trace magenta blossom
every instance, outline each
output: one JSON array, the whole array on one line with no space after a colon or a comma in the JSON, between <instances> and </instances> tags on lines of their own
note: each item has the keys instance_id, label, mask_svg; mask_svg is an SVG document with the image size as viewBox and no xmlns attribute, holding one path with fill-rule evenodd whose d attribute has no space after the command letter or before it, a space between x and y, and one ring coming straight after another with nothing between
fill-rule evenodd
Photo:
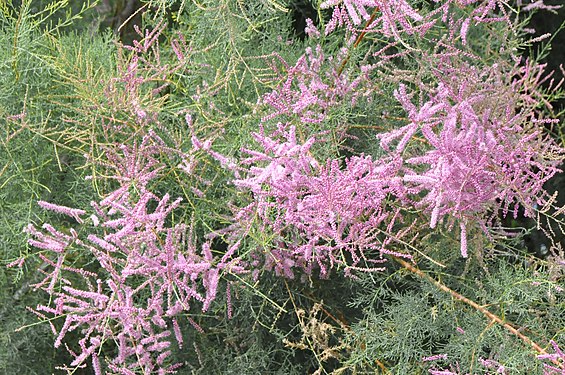
<instances>
[{"instance_id":1,"label":"magenta blossom","mask_svg":"<svg viewBox=\"0 0 565 375\"><path fill-rule=\"evenodd\" d=\"M180 315L193 311L198 304L198 311L207 311L216 297L221 273L228 267L231 273L242 270L228 254L220 260L213 257L209 244L205 244L199 249L194 243L190 227L184 224L169 225L170 214L181 204L181 199L174 200L167 194L161 196L151 191L151 185L164 167L157 159L165 149L163 140L151 132L133 146L122 145L107 149L107 162L103 165L118 183L117 188L100 201L91 203L95 213L94 227L99 228L81 236L73 229L66 235L46 223L41 231L30 224L28 231L32 237L29 244L44 251L39 256L53 272L44 271L46 278L35 286L47 291L52 297L50 305L38 305L33 311L42 318L48 319L47 315L64 320L59 330L50 323L56 336L55 347L60 346L69 332L76 331L83 337L78 341L79 350L70 366L79 366L90 359L97 375L102 374L100 352L104 343L116 346L117 356L106 363L108 368L117 373L169 373L179 366L167 363L174 337L178 347L182 346L183 339L179 324ZM73 254L77 248L92 257L89 266L94 272L67 266L65 260ZM40 202L42 207L80 219L86 211ZM189 323L200 329L193 320L187 319Z\"/></svg>"},{"instance_id":2,"label":"magenta blossom","mask_svg":"<svg viewBox=\"0 0 565 375\"><path fill-rule=\"evenodd\" d=\"M431 212L430 227L434 228L446 216L458 220L461 231L461 254L467 257L467 224L476 221L485 227L487 214L501 208L505 216L512 205L515 216L519 203L525 207L527 215L533 215L533 205L543 205L547 197L542 185L557 172L559 161L549 157L552 153L561 152L554 142L543 135L541 129L532 126L533 120L522 113L515 114L512 106L517 104L511 100L505 104L500 97L498 101L503 106L494 106L490 98L493 83L481 76L469 74L464 76L467 81L441 82L428 101L419 107L412 103L403 85L394 93L407 112L410 123L400 129L378 135L382 147L396 155L402 155L405 160L402 177L404 182L416 188L416 193L421 197L416 205ZM423 136L420 146L424 151L417 154L410 148L416 134ZM395 149L390 148L392 141L397 141Z\"/></svg>"},{"instance_id":3,"label":"magenta blossom","mask_svg":"<svg viewBox=\"0 0 565 375\"><path fill-rule=\"evenodd\" d=\"M262 151L244 150L248 157L241 162L241 173L243 177L234 181L234 185L253 193L253 203L240 210L235 220L241 224L230 229L233 234L257 218L264 231L273 237L273 247L254 253L256 267L262 262L265 267L287 277L294 277L293 269L298 268L310 275L317 268L321 277L327 277L331 268L337 265L344 265L348 271L359 268L362 263L377 265L383 262L382 255L387 254L408 257L387 248L394 242L393 236L389 236L395 223L401 220L399 212L388 205L390 199L402 197L404 193L401 179L394 177L398 163L382 160L377 161L368 156L356 156L342 161L330 159L321 165L312 154L311 148L317 141L312 137L302 144L297 141L294 127L281 124L275 133L267 135L262 132L254 135ZM402 236L403 231L395 233L397 239Z\"/></svg>"}]
</instances>

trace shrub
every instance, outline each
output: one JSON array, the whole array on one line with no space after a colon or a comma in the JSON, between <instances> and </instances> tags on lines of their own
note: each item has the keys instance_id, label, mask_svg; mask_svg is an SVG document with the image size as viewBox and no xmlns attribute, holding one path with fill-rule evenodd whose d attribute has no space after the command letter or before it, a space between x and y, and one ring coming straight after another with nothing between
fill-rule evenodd
<instances>
[{"instance_id":1,"label":"shrub","mask_svg":"<svg viewBox=\"0 0 565 375\"><path fill-rule=\"evenodd\" d=\"M562 208L548 186L561 172L565 148L551 133L562 129L551 102L562 97L561 82L526 48L551 41L550 36L529 37L528 12L560 9L542 1L528 5L491 0L408 1L354 0L293 3L250 1L165 2L149 0L138 11L142 22L126 36L98 30L95 14L109 18L107 2L74 9L62 1L31 8L31 1L2 5L2 21L3 119L0 191L14 212L0 210L8 232L26 228L11 239L2 257L9 268L1 273L14 277L2 299L28 308L43 324L30 323L10 306L2 311L8 315L3 342L12 359L0 357L1 366L33 374L53 368L72 373L86 367L96 374L249 372L314 373L560 373L563 369L563 249L555 232L562 230ZM55 352L36 369L26 363L21 347L7 344L14 337L37 337L46 325L53 331ZM554 240L543 258L529 254L524 241L533 230L543 230ZM303 6L318 19L291 20ZM519 229L522 215L539 227ZM291 30L303 22L306 30Z\"/></svg>"}]
</instances>

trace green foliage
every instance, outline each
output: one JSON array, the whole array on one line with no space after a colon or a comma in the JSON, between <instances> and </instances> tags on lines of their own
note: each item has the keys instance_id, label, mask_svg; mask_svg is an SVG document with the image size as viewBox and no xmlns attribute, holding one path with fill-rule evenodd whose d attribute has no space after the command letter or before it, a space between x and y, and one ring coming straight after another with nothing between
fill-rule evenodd
<instances>
[{"instance_id":1,"label":"green foliage","mask_svg":"<svg viewBox=\"0 0 565 375\"><path fill-rule=\"evenodd\" d=\"M350 367L362 370L368 367L378 369L374 359L380 360L393 374L412 373L425 373L429 365L425 365L420 359L441 353L447 353L449 360L443 364L459 364L461 373L482 373L487 370L480 364L479 359L492 359L505 366L511 374L528 374L541 373L541 363L530 359L532 354L526 346L502 327L489 320L479 312L454 299L452 295L421 279L408 276L404 270L399 269L384 277L367 276L361 279L356 290L358 294L351 301L352 305L364 310L364 317L356 323L348 337L354 350L349 360ZM559 340L562 335L563 320L559 311L563 308L564 300L558 284L544 273L545 262L533 259L531 264L509 264L505 261L492 262L489 258L489 267L485 268L477 260L466 263L464 269L426 271L435 279L440 281L452 290L484 306L516 327L522 327L534 341L542 342L548 338Z\"/></svg>"},{"instance_id":2,"label":"green foliage","mask_svg":"<svg viewBox=\"0 0 565 375\"><path fill-rule=\"evenodd\" d=\"M164 27L156 48L148 50L138 72L143 81L129 98L123 81L133 55L111 30L97 29L108 22L97 19L104 14L99 2L33 1L0 2L0 203L0 265L24 258L23 268L0 268L0 373L43 374L73 360L62 347L55 351L49 326L25 309L47 303L47 296L31 286L43 278L37 269L45 266L30 247L23 229L30 223L50 222L64 231L84 229L75 221L38 209L37 199L84 209L110 192L115 185L104 165L108 145L132 142L153 129L169 147L188 153L193 147L191 136L214 140L214 150L228 157L241 157L241 149L257 143L252 136L271 108L257 101L283 81L286 72L308 48L320 44L328 55L339 53L344 38L338 33L316 40L296 38L292 25L292 2L222 0L184 1L152 0L143 2L141 30ZM562 267L563 255L556 251L553 258L538 259L528 255L520 237L509 239L475 229L469 234L470 259L459 257L459 235L446 225L431 231L428 225L414 226L410 240L396 242L395 251L410 251L421 272L442 284L444 289L390 259L385 271L345 278L337 273L325 281L306 276L289 281L266 271L240 275L222 273L222 297L204 314L185 314L179 319L186 346L174 349L171 361L187 364L178 373L304 374L348 373L425 374L432 366L456 369L462 373L489 373L480 360L495 360L513 374L542 374L542 362L535 360L536 352L517 336L456 296L472 300L550 351L549 340L565 344L565 281ZM292 114L262 122L266 128L274 128L283 119L295 125L300 136L326 131L326 141L313 150L317 156L342 158L363 153L377 158L383 155L375 134L405 125L407 116L392 94L401 82L430 87L437 84L433 62L414 54L392 58L377 72L354 108L348 100L330 107L323 122L308 125ZM178 167L181 160L177 154L160 154L166 172L152 186L156 192L184 198L183 205L172 213L171 222L192 224L194 236L201 245L205 236L228 226L235 207L246 205L253 199L230 184L231 173L202 150L195 153L194 174L184 174ZM469 46L480 58L474 62L480 68L497 63L510 72L512 52L531 46L504 24L490 23L474 27L468 36ZM343 74L354 76L363 65L377 62L372 54L391 42L368 33L364 43L348 51L347 60L335 59L323 67L325 72L344 64ZM250 227L240 249L241 257L273 245L278 240L256 220ZM439 23L424 39L406 35L404 42L420 51L440 50L435 43L447 26ZM230 238L221 232L212 242L214 255L226 253ZM133 98L155 119L148 125L142 122L131 108ZM71 264L90 269L91 254L72 254ZM180 62L170 44L184 38L186 58ZM562 90L541 92L548 101L563 98ZM406 225L425 215L419 210L405 213ZM446 353L449 359L431 364L421 358ZM187 113L192 114L193 130L183 119ZM434 4L418 2L424 12ZM190 321L194 321L205 330L201 335ZM122 40L143 38L132 34ZM553 130L562 136L563 125ZM114 346L103 353L111 357ZM463 17L468 10L456 9ZM163 75L153 74L163 67Z\"/></svg>"}]
</instances>

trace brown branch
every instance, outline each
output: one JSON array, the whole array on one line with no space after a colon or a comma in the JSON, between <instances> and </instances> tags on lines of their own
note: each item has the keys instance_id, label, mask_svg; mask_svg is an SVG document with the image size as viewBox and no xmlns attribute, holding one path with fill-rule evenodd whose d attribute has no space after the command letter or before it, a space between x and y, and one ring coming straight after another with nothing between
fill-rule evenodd
<instances>
[{"instance_id":1,"label":"brown branch","mask_svg":"<svg viewBox=\"0 0 565 375\"><path fill-rule=\"evenodd\" d=\"M531 339L520 332L518 330L508 323L503 321L500 317L492 313L484 307L456 292L423 272L418 268L405 260L395 257L394 260L399 263L405 268L411 272L432 283L441 290L450 294L454 298L470 306L484 315L492 321L499 324L533 348L540 354L547 354L546 350L544 349L538 344ZM552 360L552 362L561 368L564 368L564 365L556 360Z\"/></svg>"},{"instance_id":2,"label":"brown branch","mask_svg":"<svg viewBox=\"0 0 565 375\"><path fill-rule=\"evenodd\" d=\"M366 33L369 27L376 17L379 8L375 8L370 18L367 22L364 28L357 38L353 45L353 48L356 48L360 43L366 34ZM340 76L345 66L349 60L350 58L350 54L348 51L348 54L344 60L342 62L338 70L338 77Z\"/></svg>"}]
</instances>

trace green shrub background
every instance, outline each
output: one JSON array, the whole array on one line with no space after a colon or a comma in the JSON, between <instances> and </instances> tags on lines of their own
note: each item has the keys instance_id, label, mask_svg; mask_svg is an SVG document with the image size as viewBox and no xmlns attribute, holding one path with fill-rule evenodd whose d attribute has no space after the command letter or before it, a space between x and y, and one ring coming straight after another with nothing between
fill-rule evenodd
<instances>
[{"instance_id":1,"label":"green shrub background","mask_svg":"<svg viewBox=\"0 0 565 375\"><path fill-rule=\"evenodd\" d=\"M100 199L113 184L84 155L102 159L105 142L123 142L138 131L131 109L106 94L105 88L127 63L129 52L121 46L137 39L131 23L118 30L116 14L127 5L124 1L77 2L69 1L10 0L0 3L0 257L3 265L25 256L23 269L0 267L0 372L7 374L64 373L56 368L72 360L63 347L56 351L49 326L25 309L47 301L48 295L29 286L41 278L36 269L42 266L23 231L27 224L49 222L60 228L74 227L77 223L42 210L36 203L39 199L73 207L88 207L90 201ZM531 349L497 324L490 323L481 313L461 303L428 282L390 261L386 271L348 279L335 272L330 279L285 280L265 271L257 281L235 275L227 280L232 288L233 318L228 320L224 289L209 312L191 315L206 331L201 335L188 324L182 327L188 344L174 353L174 359L187 364L178 373L300 374L311 373L357 373L426 374L429 367L421 358L440 352L450 355L445 367L458 361L462 373L486 373L478 358L493 359L504 365L511 374L542 374L542 366ZM160 41L162 61L173 64L174 56L168 43L180 32L192 49L187 64L165 78L168 88L157 96L150 93L160 82L144 82L139 95L147 109L159 116L155 129L180 148L190 147L190 134L182 113L193 113L198 134L215 137L214 148L226 155L238 156L241 148L252 143L251 133L269 109L257 105L257 99L279 83L263 56L276 52L292 65L314 41L301 39L295 18L301 11L326 20L330 15L297 1L267 0L224 0L180 1L153 0L134 4L145 9L131 19L148 29L162 22L167 23ZM473 231L469 246L474 255L467 261L460 257L458 236L442 228L413 245L420 251L448 266L444 269L422 259L419 267L454 291L489 308L550 350L549 339L565 345L565 271L551 260L528 253L521 236L490 241L484 234ZM356 109L345 103L332 109L319 128L329 130L327 147L317 151L321 154L346 156L353 150L379 156L376 132L402 125L403 111L391 93L397 86L396 79L383 73L371 101L362 99ZM226 202L245 202L245 198L228 182L230 175L211 159L201 156L198 173L212 184L203 184L172 170L156 183L156 191L185 198L187 209L176 213L175 220L193 223L197 237L226 225L230 209ZM475 28L469 36L470 45L486 65L509 58L499 47L515 47L539 60L563 51L554 39L552 49L545 43L525 44L523 35L510 34L503 23ZM424 77L431 67L420 61L398 59L398 66ZM109 119L125 124L129 132L107 136L100 131ZM267 233L251 233L245 244L249 249L271 240ZM342 41L337 36L324 39L325 53L338 51ZM547 99L557 103L551 116L562 117L559 93L547 93ZM565 140L561 124L550 130L558 140ZM199 200L190 187L203 188L207 198ZM75 265L88 265L89 258L77 256ZM421 49L433 48L433 41L419 41ZM65 341L71 343L78 338L69 333ZM88 368L76 370L75 374L91 373ZM523 223L511 224L518 233ZM179 162L162 158L168 166ZM385 42L368 38L375 46ZM464 326L465 336L456 329ZM339 138L345 130L350 136ZM85 181L87 175L99 176ZM13 116L25 112L22 119ZM431 6L423 1L417 6Z\"/></svg>"}]
</instances>

